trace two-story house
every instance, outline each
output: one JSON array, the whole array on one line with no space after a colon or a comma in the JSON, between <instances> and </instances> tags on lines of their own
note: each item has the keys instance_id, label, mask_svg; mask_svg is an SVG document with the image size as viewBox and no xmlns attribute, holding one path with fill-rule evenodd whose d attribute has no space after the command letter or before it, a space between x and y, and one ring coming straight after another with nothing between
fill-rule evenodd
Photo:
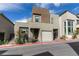
<instances>
[{"instance_id":1,"label":"two-story house","mask_svg":"<svg viewBox=\"0 0 79 59\"><path fill-rule=\"evenodd\" d=\"M16 22L15 24L15 28L14 26L15 30L15 39L19 37L20 37L21 39L24 34L21 33L27 33L29 38L39 39L37 40L40 42L45 42L52 41L63 36L64 35L70 38L71 37L72 39L72 36L75 30L79 31L79 16L72 13L68 11L66 11L59 15L49 13L49 11L47 9L43 8L33 8L32 11L32 17L31 21L29 21L25 23L21 22Z\"/></svg>"},{"instance_id":2,"label":"two-story house","mask_svg":"<svg viewBox=\"0 0 79 59\"><path fill-rule=\"evenodd\" d=\"M72 36L76 29L77 31L79 28L79 20L78 16L72 13L73 12L66 11L64 12L60 15L59 16L59 37L63 36L61 35L66 35L68 37L72 38Z\"/></svg>"},{"instance_id":3,"label":"two-story house","mask_svg":"<svg viewBox=\"0 0 79 59\"><path fill-rule=\"evenodd\" d=\"M14 34L14 25L4 14L0 13L0 39L1 41L6 40L11 40L13 38Z\"/></svg>"},{"instance_id":4,"label":"two-story house","mask_svg":"<svg viewBox=\"0 0 79 59\"><path fill-rule=\"evenodd\" d=\"M32 10L32 20L26 23L18 22L15 23L15 28L14 26L15 30L15 39L19 37L22 38L23 38L24 32L26 35L27 33L30 41L30 38L38 39L39 42L46 42L54 40L53 39L53 24L51 23L50 14L48 10L44 8L35 8L35 6Z\"/></svg>"}]
</instances>

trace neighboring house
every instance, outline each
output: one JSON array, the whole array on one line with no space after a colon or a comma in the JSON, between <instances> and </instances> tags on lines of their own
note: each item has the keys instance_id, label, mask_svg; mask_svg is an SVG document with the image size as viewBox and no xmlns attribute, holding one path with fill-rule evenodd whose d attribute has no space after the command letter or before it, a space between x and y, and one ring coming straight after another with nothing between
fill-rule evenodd
<instances>
[{"instance_id":1,"label":"neighboring house","mask_svg":"<svg viewBox=\"0 0 79 59\"><path fill-rule=\"evenodd\" d=\"M53 39L53 24L51 24L50 19L50 14L48 10L44 8L33 8L32 11L32 20L31 21L26 23L18 22L15 23L15 28L14 26L15 30L15 39L19 37L21 38L19 39L23 39L23 37L24 33L28 33L28 37L34 39L38 39L39 42L43 42L52 41ZM29 40L30 40L30 39L29 38Z\"/></svg>"},{"instance_id":2,"label":"neighboring house","mask_svg":"<svg viewBox=\"0 0 79 59\"><path fill-rule=\"evenodd\" d=\"M15 28L15 39L19 37L21 39L23 39L24 32L26 34L27 33L29 38L30 38L34 39L32 38L37 39L40 41L38 42L45 42L52 41L63 36L64 35L66 35L68 37L72 36L73 33L76 29L79 30L79 20L78 16L77 16L74 14L68 11L63 12L61 15L58 15L49 13L49 11L47 9L43 8L33 8L32 11L32 20L28 22L22 23L24 22L16 22L15 25L14 30Z\"/></svg>"},{"instance_id":3,"label":"neighboring house","mask_svg":"<svg viewBox=\"0 0 79 59\"><path fill-rule=\"evenodd\" d=\"M68 11L66 11L60 15L59 16L59 37L63 36L61 35L66 35L68 37L72 37L72 36L75 31L75 30L79 30L79 25L78 27L79 23L79 18L77 17L78 16Z\"/></svg>"},{"instance_id":4,"label":"neighboring house","mask_svg":"<svg viewBox=\"0 0 79 59\"><path fill-rule=\"evenodd\" d=\"M0 14L0 40L4 40L7 39L8 40L12 38L14 31L14 25L8 18L3 15L5 14Z\"/></svg>"}]
</instances>

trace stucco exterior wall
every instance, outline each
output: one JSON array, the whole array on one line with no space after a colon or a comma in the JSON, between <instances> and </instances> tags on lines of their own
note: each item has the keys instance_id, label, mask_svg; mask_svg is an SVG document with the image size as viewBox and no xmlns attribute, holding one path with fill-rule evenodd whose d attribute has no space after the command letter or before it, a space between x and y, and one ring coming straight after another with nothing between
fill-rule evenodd
<instances>
[{"instance_id":1,"label":"stucco exterior wall","mask_svg":"<svg viewBox=\"0 0 79 59\"><path fill-rule=\"evenodd\" d=\"M39 33L39 37L38 38L40 42L41 40L41 32L42 30L51 31L53 34L53 24L40 23L28 22L28 23L16 22L14 27L15 35L15 40L18 36L17 35L18 30L19 32L19 27L24 27L35 28L39 28L40 29ZM30 35L31 39L33 35L32 34L30 30L30 34L27 35Z\"/></svg>"},{"instance_id":2,"label":"stucco exterior wall","mask_svg":"<svg viewBox=\"0 0 79 59\"><path fill-rule=\"evenodd\" d=\"M50 21L52 25L53 23L53 29L58 29L58 39L59 37L59 27L60 29L59 24L60 19L59 21L59 15L54 14L50 14Z\"/></svg>"},{"instance_id":3,"label":"stucco exterior wall","mask_svg":"<svg viewBox=\"0 0 79 59\"><path fill-rule=\"evenodd\" d=\"M11 33L14 33L14 25L7 20L6 18L1 15L0 16L0 32L5 32L5 38L3 39L9 39Z\"/></svg>"},{"instance_id":4,"label":"stucco exterior wall","mask_svg":"<svg viewBox=\"0 0 79 59\"><path fill-rule=\"evenodd\" d=\"M59 28L59 16L55 14L50 14L50 20L53 25L53 28Z\"/></svg>"},{"instance_id":5,"label":"stucco exterior wall","mask_svg":"<svg viewBox=\"0 0 79 59\"><path fill-rule=\"evenodd\" d=\"M60 16L59 21L59 28L60 26L59 33L60 33L59 36L62 37L60 36L64 35L64 21L69 20L69 19L74 21L74 28L73 28L75 31L76 27L76 21L78 18L73 14L67 11L67 12Z\"/></svg>"},{"instance_id":6,"label":"stucco exterior wall","mask_svg":"<svg viewBox=\"0 0 79 59\"><path fill-rule=\"evenodd\" d=\"M32 20L34 23L34 19L35 20L33 15L35 15L36 14L41 16L41 23L50 23L50 19L49 21L50 17L50 14L48 10L44 8L33 8L32 11Z\"/></svg>"}]
</instances>

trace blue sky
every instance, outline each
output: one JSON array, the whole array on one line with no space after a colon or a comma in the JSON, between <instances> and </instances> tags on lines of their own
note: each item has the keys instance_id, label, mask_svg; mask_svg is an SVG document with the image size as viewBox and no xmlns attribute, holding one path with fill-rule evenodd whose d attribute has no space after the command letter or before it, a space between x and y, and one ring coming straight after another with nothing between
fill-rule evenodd
<instances>
[{"instance_id":1,"label":"blue sky","mask_svg":"<svg viewBox=\"0 0 79 59\"><path fill-rule=\"evenodd\" d=\"M79 14L79 3L9 3L11 4L7 3L0 3L0 13L2 13L14 23L17 21L25 22L26 21L29 19L31 19L32 15L32 8L33 6L38 7L45 8L49 10L51 12L49 13L60 14L66 10L68 10L75 14Z\"/></svg>"}]
</instances>

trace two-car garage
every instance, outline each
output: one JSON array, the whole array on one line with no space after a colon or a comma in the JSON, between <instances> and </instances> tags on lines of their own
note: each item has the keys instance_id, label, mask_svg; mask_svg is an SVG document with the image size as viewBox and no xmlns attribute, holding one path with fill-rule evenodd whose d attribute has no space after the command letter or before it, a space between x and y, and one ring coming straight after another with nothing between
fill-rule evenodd
<instances>
[{"instance_id":1,"label":"two-car garage","mask_svg":"<svg viewBox=\"0 0 79 59\"><path fill-rule=\"evenodd\" d=\"M53 35L52 31L42 31L42 42L49 42L53 40Z\"/></svg>"}]
</instances>

